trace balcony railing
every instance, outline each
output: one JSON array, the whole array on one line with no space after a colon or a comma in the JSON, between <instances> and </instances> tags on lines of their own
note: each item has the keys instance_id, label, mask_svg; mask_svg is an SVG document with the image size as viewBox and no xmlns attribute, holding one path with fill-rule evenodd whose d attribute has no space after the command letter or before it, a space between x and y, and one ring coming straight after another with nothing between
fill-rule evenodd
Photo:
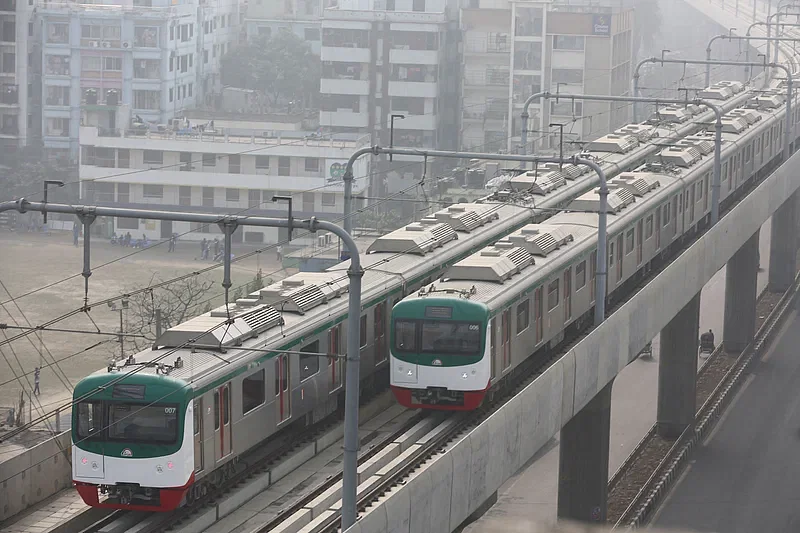
<instances>
[{"instance_id":1,"label":"balcony railing","mask_svg":"<svg viewBox=\"0 0 800 533\"><path fill-rule=\"evenodd\" d=\"M467 85L482 86L502 86L507 87L510 79L510 75L508 71L488 71L486 72L467 72L465 75L465 82Z\"/></svg>"},{"instance_id":2,"label":"balcony railing","mask_svg":"<svg viewBox=\"0 0 800 533\"><path fill-rule=\"evenodd\" d=\"M468 53L508 53L511 49L511 39L507 36L491 36L484 39L467 39L465 42L465 51Z\"/></svg>"}]
</instances>

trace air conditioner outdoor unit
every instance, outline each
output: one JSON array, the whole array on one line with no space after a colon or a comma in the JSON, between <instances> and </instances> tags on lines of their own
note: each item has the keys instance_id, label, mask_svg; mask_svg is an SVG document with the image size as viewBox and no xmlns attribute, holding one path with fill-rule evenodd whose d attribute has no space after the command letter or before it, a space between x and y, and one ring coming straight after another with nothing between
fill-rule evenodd
<instances>
[{"instance_id":1,"label":"air conditioner outdoor unit","mask_svg":"<svg viewBox=\"0 0 800 533\"><path fill-rule=\"evenodd\" d=\"M99 47L99 41L90 41L90 46L95 48Z\"/></svg>"},{"instance_id":2,"label":"air conditioner outdoor unit","mask_svg":"<svg viewBox=\"0 0 800 533\"><path fill-rule=\"evenodd\" d=\"M103 41L102 43L102 47L105 48L111 48L111 43L106 41Z\"/></svg>"},{"instance_id":3,"label":"air conditioner outdoor unit","mask_svg":"<svg viewBox=\"0 0 800 533\"><path fill-rule=\"evenodd\" d=\"M128 41L123 41L122 43L122 47L123 49L127 49L131 48L131 43Z\"/></svg>"}]
</instances>

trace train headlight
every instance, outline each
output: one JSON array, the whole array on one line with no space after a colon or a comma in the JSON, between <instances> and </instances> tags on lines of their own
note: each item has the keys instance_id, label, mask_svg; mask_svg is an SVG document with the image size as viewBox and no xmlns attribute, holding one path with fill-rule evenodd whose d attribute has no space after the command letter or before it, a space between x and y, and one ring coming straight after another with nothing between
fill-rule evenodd
<instances>
[{"instance_id":1,"label":"train headlight","mask_svg":"<svg viewBox=\"0 0 800 533\"><path fill-rule=\"evenodd\" d=\"M468 378L468 374L465 372L461 375L462 379L466 379Z\"/></svg>"}]
</instances>

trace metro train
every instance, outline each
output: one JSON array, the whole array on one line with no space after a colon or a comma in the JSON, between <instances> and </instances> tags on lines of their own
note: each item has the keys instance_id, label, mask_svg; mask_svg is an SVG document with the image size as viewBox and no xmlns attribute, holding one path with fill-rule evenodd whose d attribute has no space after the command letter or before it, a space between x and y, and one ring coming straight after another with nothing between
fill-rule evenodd
<instances>
[{"instance_id":1,"label":"metro train","mask_svg":"<svg viewBox=\"0 0 800 533\"><path fill-rule=\"evenodd\" d=\"M576 198L567 209L543 222L527 225L450 267L437 281L404 298L392 310L390 372L391 388L399 403L406 407L440 410L472 410L503 387L524 361L545 361L565 338L571 338L590 324L594 309L599 195L595 189ZM622 173L609 181L607 269L607 300L613 302L626 295L648 271L682 248L682 241L706 225L710 216L713 161L713 135L706 132L690 136L662 150L656 159L632 172ZM728 112L724 118L720 204L722 208L746 188L768 174L783 160L785 100L774 95L754 97L745 107ZM797 140L798 111L793 111L792 144ZM625 142L608 135L604 142Z\"/></svg>"},{"instance_id":2,"label":"metro train","mask_svg":"<svg viewBox=\"0 0 800 533\"><path fill-rule=\"evenodd\" d=\"M347 325L347 261L321 272L301 272L236 301L165 331L151 350L145 350L83 379L75 388L72 431L73 481L83 500L91 506L150 511L169 511L202 495L234 474L241 455L289 426L314 424L340 409L343 402L342 361L317 354L342 354ZM376 240L363 257L361 336L361 386L366 392L389 383L389 353L390 309L404 297L426 287L453 265L533 222L546 220L552 209L565 207L598 184L596 175L568 164L561 169L544 165L533 171L517 171L510 187L476 202L453 205ZM666 107L645 124L631 124L590 145L585 156L595 158L611 177L637 168L659 154L657 143L677 143L703 132L714 114L690 105L685 108ZM739 82L724 82L708 88L706 97L715 98L727 112L742 106L750 97ZM779 86L757 98L779 105ZM762 112L762 122L774 123L779 112ZM699 140L688 151L707 150L707 140ZM732 119L726 128L738 128L743 119ZM773 146L765 147L764 158L774 156ZM289 354L285 351L304 352L310 355Z\"/></svg>"}]
</instances>

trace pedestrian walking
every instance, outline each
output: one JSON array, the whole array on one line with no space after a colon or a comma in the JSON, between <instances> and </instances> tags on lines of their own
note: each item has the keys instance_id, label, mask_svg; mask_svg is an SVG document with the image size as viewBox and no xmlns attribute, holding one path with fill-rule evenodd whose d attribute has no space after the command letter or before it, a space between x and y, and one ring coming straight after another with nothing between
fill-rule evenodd
<instances>
[{"instance_id":1,"label":"pedestrian walking","mask_svg":"<svg viewBox=\"0 0 800 533\"><path fill-rule=\"evenodd\" d=\"M34 373L34 395L38 396L40 393L40 368L36 366Z\"/></svg>"},{"instance_id":2,"label":"pedestrian walking","mask_svg":"<svg viewBox=\"0 0 800 533\"><path fill-rule=\"evenodd\" d=\"M210 251L210 242L206 241L204 244L203 256L203 260L208 260Z\"/></svg>"},{"instance_id":3,"label":"pedestrian walking","mask_svg":"<svg viewBox=\"0 0 800 533\"><path fill-rule=\"evenodd\" d=\"M176 235L174 232L170 237L168 247L168 252L174 252L176 247Z\"/></svg>"},{"instance_id":4,"label":"pedestrian walking","mask_svg":"<svg viewBox=\"0 0 800 533\"><path fill-rule=\"evenodd\" d=\"M207 239L203 238L200 244L201 244L201 252L200 256L201 260L205 260L207 253Z\"/></svg>"},{"instance_id":5,"label":"pedestrian walking","mask_svg":"<svg viewBox=\"0 0 800 533\"><path fill-rule=\"evenodd\" d=\"M80 226L78 222L74 222L76 223L73 223L73 243L75 247L78 247L79 243L80 230Z\"/></svg>"},{"instance_id":6,"label":"pedestrian walking","mask_svg":"<svg viewBox=\"0 0 800 533\"><path fill-rule=\"evenodd\" d=\"M127 232L125 236L125 241L124 246L126 247L130 247L131 245L132 236L131 236L130 232Z\"/></svg>"},{"instance_id":7,"label":"pedestrian walking","mask_svg":"<svg viewBox=\"0 0 800 533\"><path fill-rule=\"evenodd\" d=\"M283 249L282 245L279 245L276 250L277 255L277 259L279 263L282 263L283 257Z\"/></svg>"}]
</instances>

